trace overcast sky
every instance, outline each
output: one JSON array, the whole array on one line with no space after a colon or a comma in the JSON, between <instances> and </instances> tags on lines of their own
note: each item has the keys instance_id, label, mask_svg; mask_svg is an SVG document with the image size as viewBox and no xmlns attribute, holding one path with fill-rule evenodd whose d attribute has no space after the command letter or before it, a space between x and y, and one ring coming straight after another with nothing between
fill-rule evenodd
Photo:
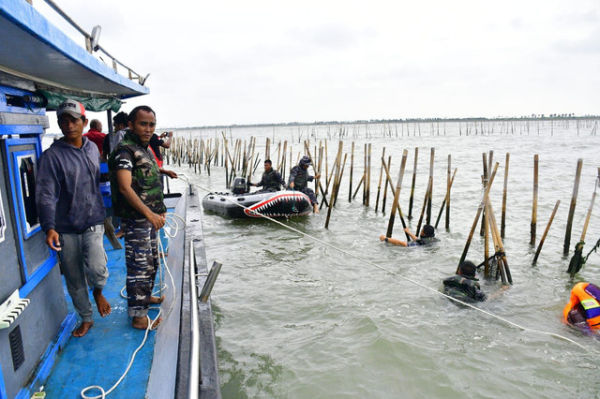
<instances>
[{"instance_id":1,"label":"overcast sky","mask_svg":"<svg viewBox=\"0 0 600 399\"><path fill-rule=\"evenodd\" d=\"M347 1L177 1L105 0L101 1L61 0L57 3L88 32L95 25L102 25L101 45L123 62L142 74L151 73L147 83L152 94L128 102L123 109L127 111L137 104L148 104L157 111L159 125L176 127L241 123L425 117L505 116L555 113L598 114L600 79L600 0L566 1L493 1ZM52 15L41 0L34 0L35 7L46 16Z\"/></svg>"}]
</instances>

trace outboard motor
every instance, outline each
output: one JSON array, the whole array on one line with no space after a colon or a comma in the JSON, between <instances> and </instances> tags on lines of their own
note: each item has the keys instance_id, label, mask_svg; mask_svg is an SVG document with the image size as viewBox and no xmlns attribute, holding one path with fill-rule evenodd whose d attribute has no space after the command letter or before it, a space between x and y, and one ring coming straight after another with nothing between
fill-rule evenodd
<instances>
[{"instance_id":1,"label":"outboard motor","mask_svg":"<svg viewBox=\"0 0 600 399\"><path fill-rule=\"evenodd\" d=\"M236 177L233 182L231 188L233 194L243 194L249 192L249 187L247 183L245 178L241 177Z\"/></svg>"}]
</instances>

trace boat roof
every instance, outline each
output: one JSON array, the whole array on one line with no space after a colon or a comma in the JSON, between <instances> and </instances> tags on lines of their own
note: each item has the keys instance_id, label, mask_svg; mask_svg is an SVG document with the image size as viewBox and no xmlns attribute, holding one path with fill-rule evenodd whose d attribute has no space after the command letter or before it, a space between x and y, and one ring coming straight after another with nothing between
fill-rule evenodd
<instances>
[{"instance_id":1,"label":"boat roof","mask_svg":"<svg viewBox=\"0 0 600 399\"><path fill-rule=\"evenodd\" d=\"M116 72L112 66L108 66L70 38L24 0L0 0L0 35L3 39L0 48L0 71L19 80L31 82L36 88L92 97L109 97L122 99L147 94L150 90L138 82L142 79L138 76L135 81Z\"/></svg>"}]
</instances>

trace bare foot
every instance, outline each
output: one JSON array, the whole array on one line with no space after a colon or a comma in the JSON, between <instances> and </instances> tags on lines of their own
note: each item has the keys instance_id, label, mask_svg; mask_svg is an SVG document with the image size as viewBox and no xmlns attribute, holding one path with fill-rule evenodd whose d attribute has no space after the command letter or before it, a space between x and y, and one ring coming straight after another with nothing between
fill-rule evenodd
<instances>
[{"instance_id":1,"label":"bare foot","mask_svg":"<svg viewBox=\"0 0 600 399\"><path fill-rule=\"evenodd\" d=\"M149 318L145 316L143 317L133 317L132 323L132 327L138 329L146 330L148 327ZM162 321L162 317L160 317L152 323L151 329L154 330L157 328Z\"/></svg>"},{"instance_id":2,"label":"bare foot","mask_svg":"<svg viewBox=\"0 0 600 399\"><path fill-rule=\"evenodd\" d=\"M77 337L82 337L87 334L87 333L94 323L93 322L82 322L77 329L76 329L72 332L72 336Z\"/></svg>"},{"instance_id":3,"label":"bare foot","mask_svg":"<svg viewBox=\"0 0 600 399\"><path fill-rule=\"evenodd\" d=\"M93 294L97 307L98 311L103 318L111 313L111 306L103 295L102 293L102 289L94 289Z\"/></svg>"},{"instance_id":4,"label":"bare foot","mask_svg":"<svg viewBox=\"0 0 600 399\"><path fill-rule=\"evenodd\" d=\"M152 304L160 304L164 301L165 297L163 294L161 297L157 297L151 296L148 302Z\"/></svg>"},{"instance_id":5,"label":"bare foot","mask_svg":"<svg viewBox=\"0 0 600 399\"><path fill-rule=\"evenodd\" d=\"M124 232L122 230L120 231L115 234L116 238L118 238L118 239L123 237L124 236Z\"/></svg>"},{"instance_id":6,"label":"bare foot","mask_svg":"<svg viewBox=\"0 0 600 399\"><path fill-rule=\"evenodd\" d=\"M315 204L313 208L314 208L314 212L315 214L319 214L319 209L317 204Z\"/></svg>"}]
</instances>

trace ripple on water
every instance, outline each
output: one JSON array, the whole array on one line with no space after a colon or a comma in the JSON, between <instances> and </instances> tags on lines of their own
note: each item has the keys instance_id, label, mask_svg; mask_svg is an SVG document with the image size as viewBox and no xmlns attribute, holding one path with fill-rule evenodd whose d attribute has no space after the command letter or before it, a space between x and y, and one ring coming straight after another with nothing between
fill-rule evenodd
<instances>
[{"instance_id":1,"label":"ripple on water","mask_svg":"<svg viewBox=\"0 0 600 399\"><path fill-rule=\"evenodd\" d=\"M450 153L458 171L452 191L451 231L437 231L441 241L433 247L407 249L380 244L378 236L385 232L388 218L356 202L347 204L347 176L343 181L338 204L333 213L329 230L323 228L326 214L285 222L313 236L351 252L350 257L264 220L228 220L208 213L203 218L208 260L220 260L224 265L212 295L217 327L219 363L223 398L337 398L458 397L481 398L515 397L524 398L564 398L599 397L598 356L587 354L571 344L546 336L524 332L469 309L464 309L402 279L411 278L433 289L441 289L441 279L452 274L460 257L481 195L481 152L493 149L500 166L491 194L496 215L500 223L504 152L511 151L505 247L515 284L495 300L480 307L528 327L562 334L593 348L599 344L563 326L559 318L573 283L565 272L569 258L562 258L562 246L577 157L585 159L571 247L578 239L592 192L599 141L598 137L524 136L460 137L406 137L396 140L373 138L373 154L380 154L382 144L393 157L392 174L397 174L401 149L421 146L412 228L416 227L427 178L428 146L437 146L433 210L434 218L445 193L446 155ZM538 241L556 200L561 199L561 205L536 267L531 265L534 249L528 245L531 213L532 154L540 153L540 180L538 218ZM599 255L594 255L576 280L600 281ZM594 212L588 233L588 246L600 236L600 212ZM222 168L212 168L210 180L206 175L195 176L204 186L224 181ZM479 261L483 258L482 242L477 229L468 258ZM406 215L409 190L404 188L400 200ZM372 173L372 206L376 196L376 173ZM483 289L490 294L498 285L482 282ZM363 170L355 163L355 186ZM364 261L372 261L394 274L375 268ZM401 226L398 220L394 235L401 237ZM387 211L392 200L388 192Z\"/></svg>"}]
</instances>

